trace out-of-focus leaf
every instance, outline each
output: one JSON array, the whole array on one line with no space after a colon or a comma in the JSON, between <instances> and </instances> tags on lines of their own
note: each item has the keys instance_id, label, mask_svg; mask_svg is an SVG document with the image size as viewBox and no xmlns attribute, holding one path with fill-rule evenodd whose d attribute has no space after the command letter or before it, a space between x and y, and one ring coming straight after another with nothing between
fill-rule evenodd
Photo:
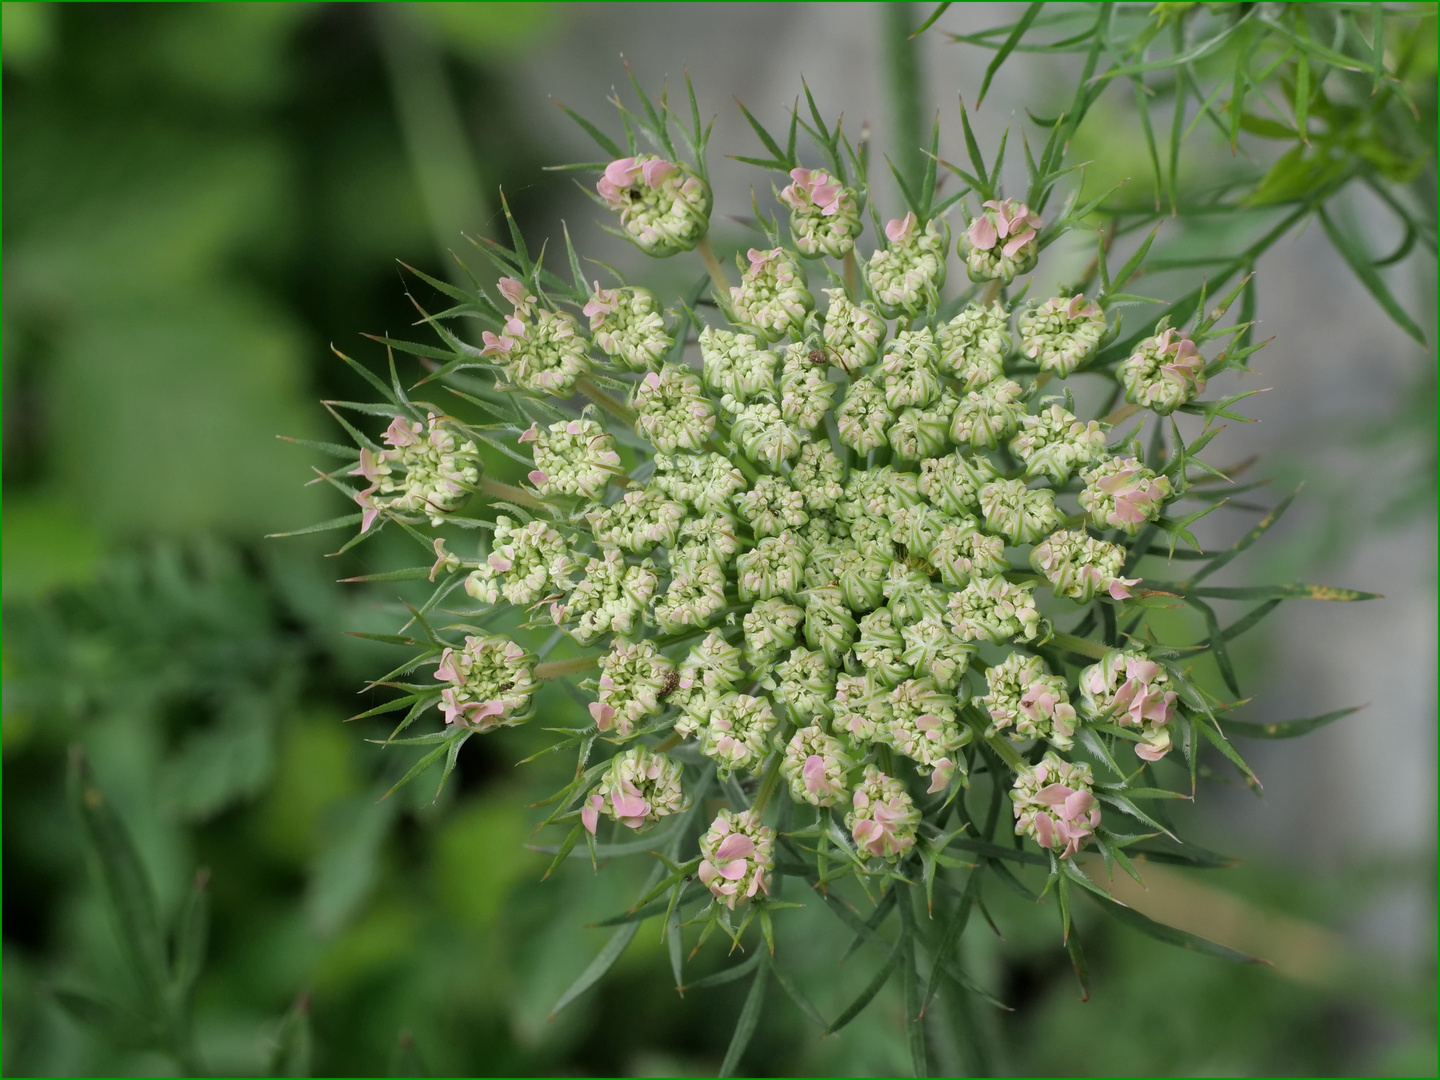
<instances>
[{"instance_id":1,"label":"out-of-focus leaf","mask_svg":"<svg viewBox=\"0 0 1440 1080\"><path fill-rule=\"evenodd\" d=\"M393 800L378 800L372 791L333 808L332 813L340 826L314 862L305 899L307 918L320 937L331 937L344 927L359 910L373 888L378 870L380 852L397 808Z\"/></svg>"},{"instance_id":2,"label":"out-of-focus leaf","mask_svg":"<svg viewBox=\"0 0 1440 1080\"><path fill-rule=\"evenodd\" d=\"M1319 211L1320 220L1332 244L1347 263L1365 288L1371 293L1394 322L1412 338L1423 346L1425 342L1424 333L1397 301L1374 267L1371 255L1363 250L1359 244L1336 225L1324 208Z\"/></svg>"},{"instance_id":3,"label":"out-of-focus leaf","mask_svg":"<svg viewBox=\"0 0 1440 1080\"><path fill-rule=\"evenodd\" d=\"M168 982L166 951L153 887L125 826L97 784L83 751L77 746L70 753L70 794L82 825L88 853L99 870L104 895L123 952L141 988L153 1018L162 1016L164 989Z\"/></svg>"},{"instance_id":4,"label":"out-of-focus leaf","mask_svg":"<svg viewBox=\"0 0 1440 1080\"><path fill-rule=\"evenodd\" d=\"M1234 962L1268 964L1269 961L1257 958L1191 933L1156 921L1130 907L1112 899L1106 900L1087 890L1086 894L1104 910L1118 921L1167 944Z\"/></svg>"},{"instance_id":5,"label":"out-of-focus leaf","mask_svg":"<svg viewBox=\"0 0 1440 1080\"><path fill-rule=\"evenodd\" d=\"M735 1075L742 1057L752 1038L759 1021L764 1002L766 987L771 970L769 962L763 959L756 972L719 1071L718 1077L731 1077Z\"/></svg>"},{"instance_id":6,"label":"out-of-focus leaf","mask_svg":"<svg viewBox=\"0 0 1440 1080\"><path fill-rule=\"evenodd\" d=\"M1357 706L1338 710L1314 717L1266 723L1229 719L1225 721L1224 727L1230 734L1255 739L1282 739L1301 736L1361 710L1366 706Z\"/></svg>"},{"instance_id":7,"label":"out-of-focus leaf","mask_svg":"<svg viewBox=\"0 0 1440 1080\"><path fill-rule=\"evenodd\" d=\"M299 996L280 1022L269 1061L267 1077L309 1077L311 1073L312 1043L311 1000L308 992Z\"/></svg>"}]
</instances>

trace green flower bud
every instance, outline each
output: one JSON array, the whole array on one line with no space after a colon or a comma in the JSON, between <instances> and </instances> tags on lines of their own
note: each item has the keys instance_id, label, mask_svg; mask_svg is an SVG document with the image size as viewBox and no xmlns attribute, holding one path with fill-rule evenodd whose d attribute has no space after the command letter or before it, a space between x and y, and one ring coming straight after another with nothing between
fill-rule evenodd
<instances>
[{"instance_id":1,"label":"green flower bud","mask_svg":"<svg viewBox=\"0 0 1440 1080\"><path fill-rule=\"evenodd\" d=\"M966 392L977 390L1002 377L1004 361L1011 348L1011 340L1007 331L1008 315L1000 303L996 300L988 308L972 304L949 322L941 325L936 331L939 369L960 381Z\"/></svg>"},{"instance_id":2,"label":"green flower bud","mask_svg":"<svg viewBox=\"0 0 1440 1080\"><path fill-rule=\"evenodd\" d=\"M939 456L952 449L948 431L959 400L946 390L928 406L905 408L888 431L888 439L898 457L911 461Z\"/></svg>"},{"instance_id":3,"label":"green flower bud","mask_svg":"<svg viewBox=\"0 0 1440 1080\"><path fill-rule=\"evenodd\" d=\"M735 506L739 518L749 526L756 537L777 536L786 529L802 527L808 520L803 498L784 478L776 476L761 476L750 490L735 497Z\"/></svg>"},{"instance_id":4,"label":"green flower bud","mask_svg":"<svg viewBox=\"0 0 1440 1080\"><path fill-rule=\"evenodd\" d=\"M738 323L753 328L769 341L778 341L788 333L802 334L806 315L814 306L814 299L806 287L803 269L793 256L783 248L760 250L751 248L747 253L748 267L737 259L742 271L740 286L730 288L730 306Z\"/></svg>"},{"instance_id":5,"label":"green flower bud","mask_svg":"<svg viewBox=\"0 0 1440 1080\"><path fill-rule=\"evenodd\" d=\"M1082 294L1071 297L1053 298L1021 315L1018 324L1021 337L1021 354L1037 361L1042 370L1054 372L1057 377L1064 378L1088 362L1095 353L1107 327L1105 317L1098 305L1086 302Z\"/></svg>"},{"instance_id":6,"label":"green flower bud","mask_svg":"<svg viewBox=\"0 0 1440 1080\"><path fill-rule=\"evenodd\" d=\"M763 396L769 398L775 395L777 358L753 334L733 332L706 327L698 336L702 356L704 385L719 395L734 397L742 403Z\"/></svg>"},{"instance_id":7,"label":"green flower bud","mask_svg":"<svg viewBox=\"0 0 1440 1080\"><path fill-rule=\"evenodd\" d=\"M924 459L921 464L917 488L931 504L943 512L957 517L978 511L980 489L1001 476L988 459L977 455L957 453L941 457Z\"/></svg>"},{"instance_id":8,"label":"green flower bud","mask_svg":"<svg viewBox=\"0 0 1440 1080\"><path fill-rule=\"evenodd\" d=\"M701 450L715 429L716 421L715 409L702 390L699 377L679 365L667 364L658 372L651 372L635 386L631 403L637 413L636 432L664 453L673 453L681 449L696 451Z\"/></svg>"},{"instance_id":9,"label":"green flower bud","mask_svg":"<svg viewBox=\"0 0 1440 1080\"><path fill-rule=\"evenodd\" d=\"M886 344L880 367L882 373L886 405L893 412L908 406L924 407L939 398L941 386L937 365L938 355L932 334L927 327L914 331L903 331Z\"/></svg>"},{"instance_id":10,"label":"green flower bud","mask_svg":"<svg viewBox=\"0 0 1440 1080\"><path fill-rule=\"evenodd\" d=\"M1049 489L1029 489L1023 480L995 480L982 488L980 500L985 532L1006 538L1011 544L1031 543L1064 525L1063 517L1054 504L1054 491Z\"/></svg>"},{"instance_id":11,"label":"green flower bud","mask_svg":"<svg viewBox=\"0 0 1440 1080\"><path fill-rule=\"evenodd\" d=\"M667 498L661 491L647 487L628 491L617 503L588 512L585 517L598 544L615 546L637 553L647 552L658 545L670 548L676 544L681 523L686 517L684 506Z\"/></svg>"},{"instance_id":12,"label":"green flower bud","mask_svg":"<svg viewBox=\"0 0 1440 1080\"><path fill-rule=\"evenodd\" d=\"M779 389L781 412L784 419L807 431L815 430L823 421L825 414L832 406L839 386L825 378L825 368L816 365L809 358L812 351L803 343L791 343L786 348Z\"/></svg>"},{"instance_id":13,"label":"green flower bud","mask_svg":"<svg viewBox=\"0 0 1440 1080\"><path fill-rule=\"evenodd\" d=\"M800 626L804 619L804 610L779 598L772 598L756 603L743 619L745 660L755 670L768 670L782 653L794 647L798 639Z\"/></svg>"},{"instance_id":14,"label":"green flower bud","mask_svg":"<svg viewBox=\"0 0 1440 1080\"><path fill-rule=\"evenodd\" d=\"M764 757L769 733L775 726L776 720L768 700L738 693L731 693L722 698L699 733L699 747L702 753L716 761L724 772L753 769Z\"/></svg>"},{"instance_id":15,"label":"green flower bud","mask_svg":"<svg viewBox=\"0 0 1440 1080\"><path fill-rule=\"evenodd\" d=\"M789 479L793 488L801 494L806 509L813 514L821 511L834 509L843 494L844 467L827 442L806 443L802 448L798 459L793 466Z\"/></svg>"},{"instance_id":16,"label":"green flower bud","mask_svg":"<svg viewBox=\"0 0 1440 1080\"><path fill-rule=\"evenodd\" d=\"M521 442L533 441L536 469L528 475L542 495L580 495L595 502L602 498L610 479L621 473L620 462L614 439L599 423L587 418L555 422L543 429L534 423L520 438Z\"/></svg>"},{"instance_id":17,"label":"green flower bud","mask_svg":"<svg viewBox=\"0 0 1440 1080\"><path fill-rule=\"evenodd\" d=\"M950 237L948 225L940 220L930 220L921 231L914 212L889 222L884 227L889 246L875 252L865 267L865 277L868 289L887 319L907 315L913 318L937 307L946 276L945 257Z\"/></svg>"},{"instance_id":18,"label":"green flower bud","mask_svg":"<svg viewBox=\"0 0 1440 1080\"><path fill-rule=\"evenodd\" d=\"M700 454L655 454L655 471L649 486L677 501L683 502L702 513L723 512L731 509L733 496L747 488L744 474L722 455L712 452Z\"/></svg>"},{"instance_id":19,"label":"green flower bud","mask_svg":"<svg viewBox=\"0 0 1440 1080\"><path fill-rule=\"evenodd\" d=\"M557 624L574 624L568 631L581 645L589 645L605 634L612 632L624 636L632 635L642 624L644 614L653 601L658 585L658 576L648 559L637 565L627 565L619 548L609 547L587 560L583 576L562 603L552 604L552 614Z\"/></svg>"},{"instance_id":20,"label":"green flower bud","mask_svg":"<svg viewBox=\"0 0 1440 1080\"><path fill-rule=\"evenodd\" d=\"M842 289L823 290L830 301L822 331L822 341L827 361L850 376L873 364L877 358L886 332L886 324L868 303L853 304Z\"/></svg>"},{"instance_id":21,"label":"green flower bud","mask_svg":"<svg viewBox=\"0 0 1440 1080\"><path fill-rule=\"evenodd\" d=\"M916 622L904 627L900 631L905 647L899 659L913 671L927 673L939 689L953 693L962 687L961 681L976 650L975 646L963 641L953 632L947 628L941 616L936 614L927 614Z\"/></svg>"},{"instance_id":22,"label":"green flower bud","mask_svg":"<svg viewBox=\"0 0 1440 1080\"><path fill-rule=\"evenodd\" d=\"M659 713L663 709L659 699L676 668L648 641L627 641L618 639L612 643L611 651L601 660L597 702L591 703L590 712L600 732L612 732L621 739L636 735L645 717Z\"/></svg>"},{"instance_id":23,"label":"green flower bud","mask_svg":"<svg viewBox=\"0 0 1440 1080\"><path fill-rule=\"evenodd\" d=\"M888 742L902 755L933 771L942 766L942 761L953 770L956 766L957 750L971 741L972 733L968 727L961 728L956 717L957 698L940 690L929 677L904 681L892 692L892 714Z\"/></svg>"},{"instance_id":24,"label":"green flower bud","mask_svg":"<svg viewBox=\"0 0 1440 1080\"><path fill-rule=\"evenodd\" d=\"M974 577L961 591L950 595L948 613L951 627L963 641L987 640L997 644L1012 639L1032 640L1040 634L1043 622L1034 604L1033 585L1012 583L1001 577L987 578Z\"/></svg>"},{"instance_id":25,"label":"green flower bud","mask_svg":"<svg viewBox=\"0 0 1440 1080\"><path fill-rule=\"evenodd\" d=\"M836 676L836 665L822 654L798 645L774 670L779 681L775 693L776 700L783 702L799 723L830 717Z\"/></svg>"},{"instance_id":26,"label":"green flower bud","mask_svg":"<svg viewBox=\"0 0 1440 1080\"><path fill-rule=\"evenodd\" d=\"M1096 462L1105 452L1105 433L1098 421L1082 422L1058 404L1051 404L1039 413L1022 417L1019 432L1010 444L1010 450L1026 464L1026 477L1044 476L1057 485L1063 484L1076 469Z\"/></svg>"},{"instance_id":27,"label":"green flower bud","mask_svg":"<svg viewBox=\"0 0 1440 1080\"><path fill-rule=\"evenodd\" d=\"M657 369L675 343L666 331L663 312L657 299L648 289L633 287L602 289L596 281L594 295L584 306L583 313L590 321L590 329L596 343L606 354L629 370L638 372Z\"/></svg>"},{"instance_id":28,"label":"green flower bud","mask_svg":"<svg viewBox=\"0 0 1440 1080\"><path fill-rule=\"evenodd\" d=\"M751 461L766 465L770 470L778 472L782 464L796 457L807 440L805 432L793 424L786 421L778 405L766 401L758 401L738 408L736 418L731 430L731 438ZM726 398L726 403L733 403L735 398Z\"/></svg>"},{"instance_id":29,"label":"green flower bud","mask_svg":"<svg viewBox=\"0 0 1440 1080\"><path fill-rule=\"evenodd\" d=\"M723 566L716 561L704 557L678 562L672 569L672 580L662 596L656 601L653 611L656 624L665 634L676 634L706 626L725 608L726 575Z\"/></svg>"},{"instance_id":30,"label":"green flower bud","mask_svg":"<svg viewBox=\"0 0 1440 1080\"><path fill-rule=\"evenodd\" d=\"M960 402L954 414L950 434L957 444L970 444L977 449L996 447L1013 435L1026 411L1020 400L1024 393L1023 388L1008 379L998 379L980 390L968 393Z\"/></svg>"},{"instance_id":31,"label":"green flower bud","mask_svg":"<svg viewBox=\"0 0 1440 1080\"><path fill-rule=\"evenodd\" d=\"M1010 563L1002 556L1005 545L1003 538L982 533L973 518L965 517L945 524L941 529L929 553L929 560L936 568L942 581L951 586L964 587L972 577L996 577L1010 569Z\"/></svg>"},{"instance_id":32,"label":"green flower bud","mask_svg":"<svg viewBox=\"0 0 1440 1080\"><path fill-rule=\"evenodd\" d=\"M832 586L808 589L805 598L806 603L805 638L810 648L819 651L831 665L838 668L856 638L856 625L840 588Z\"/></svg>"},{"instance_id":33,"label":"green flower bud","mask_svg":"<svg viewBox=\"0 0 1440 1080\"><path fill-rule=\"evenodd\" d=\"M886 444L888 431L895 418L887 404L883 390L867 377L856 380L847 388L845 397L835 414L839 438L844 445L863 455Z\"/></svg>"},{"instance_id":34,"label":"green flower bud","mask_svg":"<svg viewBox=\"0 0 1440 1080\"><path fill-rule=\"evenodd\" d=\"M854 647L855 659L865 673L882 686L894 686L914 673L913 667L902 659L904 640L889 608L879 608L859 620L859 638Z\"/></svg>"}]
</instances>

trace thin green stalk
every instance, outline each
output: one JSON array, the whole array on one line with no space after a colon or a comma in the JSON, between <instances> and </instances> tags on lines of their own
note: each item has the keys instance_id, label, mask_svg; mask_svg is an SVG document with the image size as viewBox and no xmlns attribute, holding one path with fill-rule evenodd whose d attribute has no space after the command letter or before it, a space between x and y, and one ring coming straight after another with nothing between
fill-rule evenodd
<instances>
[{"instance_id":1,"label":"thin green stalk","mask_svg":"<svg viewBox=\"0 0 1440 1080\"><path fill-rule=\"evenodd\" d=\"M550 662L540 664L535 667L533 672L535 679L546 680L554 679L590 670L598 666L601 657L597 654L590 656Z\"/></svg>"},{"instance_id":2,"label":"thin green stalk","mask_svg":"<svg viewBox=\"0 0 1440 1080\"><path fill-rule=\"evenodd\" d=\"M637 416L635 411L599 387L589 375L578 378L575 385L579 392L626 425L633 427Z\"/></svg>"},{"instance_id":3,"label":"thin green stalk","mask_svg":"<svg viewBox=\"0 0 1440 1080\"><path fill-rule=\"evenodd\" d=\"M721 297L728 296L729 284L726 276L724 267L716 255L707 234L697 245L695 249L700 256L715 287Z\"/></svg>"},{"instance_id":4,"label":"thin green stalk","mask_svg":"<svg viewBox=\"0 0 1440 1080\"><path fill-rule=\"evenodd\" d=\"M456 99L446 79L443 57L431 39L414 24L413 15L401 6L385 5L374 9L383 59L406 152L445 272L455 286L469 289L469 284L448 253L463 231L480 230L491 214L491 207L483 193L488 190L466 131Z\"/></svg>"},{"instance_id":5,"label":"thin green stalk","mask_svg":"<svg viewBox=\"0 0 1440 1080\"><path fill-rule=\"evenodd\" d=\"M918 25L914 3L896 2L882 5L881 13L889 107L891 115L896 167L915 191L919 191L923 167L922 147L926 139L919 44L911 38Z\"/></svg>"},{"instance_id":6,"label":"thin green stalk","mask_svg":"<svg viewBox=\"0 0 1440 1080\"><path fill-rule=\"evenodd\" d=\"M549 510L549 505L523 489L485 476L480 479L480 493L496 498L541 510Z\"/></svg>"}]
</instances>

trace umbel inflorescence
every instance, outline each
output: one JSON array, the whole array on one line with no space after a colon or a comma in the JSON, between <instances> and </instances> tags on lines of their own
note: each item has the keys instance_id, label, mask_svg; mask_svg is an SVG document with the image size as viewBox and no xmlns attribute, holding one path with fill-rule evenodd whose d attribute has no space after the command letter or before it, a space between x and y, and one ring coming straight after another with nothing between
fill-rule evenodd
<instances>
[{"instance_id":1,"label":"umbel inflorescence","mask_svg":"<svg viewBox=\"0 0 1440 1080\"><path fill-rule=\"evenodd\" d=\"M616 145L585 122L608 156L590 190L621 236L658 259L697 251L707 273L688 296L665 301L601 264L589 275L566 237L566 276L532 259L512 221L512 246L481 241L499 280L461 290L427 277L455 306L427 319L441 346L390 343L426 360L427 384L450 390L443 407L367 374L384 399L344 425L358 444L358 464L327 475L360 505L358 543L385 528L403 529L433 553L433 591L396 639L420 650L381 682L405 691L371 713L404 713L390 742L428 747L412 776L443 760L447 774L468 737L531 720L543 681L573 679L588 704L588 724L561 732L559 747L579 751L574 780L555 797L546 823L568 827L556 864L582 840L599 856L638 832L665 854L634 914L664 913L671 934L694 922L739 937L758 912L772 951L781 880L800 877L824 904L851 878L874 897L904 892L901 933L934 911L934 879L999 872L1004 860L1047 868L1068 929L1070 883L1114 903L1076 859L1089 849L1133 872L1128 850L1186 858L1169 825L1139 804L1187 775L1193 791L1202 746L1212 745L1249 775L1221 729L1225 707L1191 678L1192 651L1160 646L1145 624L1146 608L1187 604L1206 614L1223 681L1238 693L1204 579L1255 537L1162 582L1145 579L1182 545L1226 478L1197 458L1237 399L1205 400L1207 382L1252 354L1247 319L1218 326L1245 283L1207 312L1203 285L1130 334L1122 333L1123 285L1142 267L1149 239L1111 279L1105 234L1089 271L1057 296L1032 296L1029 275L1058 235L1095 226L1096 204L1046 209L1064 170L1054 134L1030 167L1026 197L1005 197L975 147L955 193L940 198L938 129L924 176L900 179L904 209L880 214L867 184L868 156L813 108L777 140L746 114L770 153L778 218L756 209L755 238L728 272L711 250L706 135L691 93L688 124L646 97L640 114L621 108L628 142ZM481 447L523 463L519 485L483 476ZM487 324L477 348L449 328L461 314ZM948 974L944 953L932 956L929 995ZM801 163L796 129L807 132L819 159ZM419 737L399 732L430 715L443 723ZM907 897L924 883L925 909L916 916ZM1171 415L1195 418L1188 445ZM548 659L567 640L573 658Z\"/></svg>"}]
</instances>

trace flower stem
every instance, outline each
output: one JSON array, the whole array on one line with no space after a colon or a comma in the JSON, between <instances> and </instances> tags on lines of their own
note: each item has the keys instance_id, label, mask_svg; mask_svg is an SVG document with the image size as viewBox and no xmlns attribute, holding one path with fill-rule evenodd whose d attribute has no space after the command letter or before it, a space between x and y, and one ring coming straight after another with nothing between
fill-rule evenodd
<instances>
[{"instance_id":1,"label":"flower stem","mask_svg":"<svg viewBox=\"0 0 1440 1080\"><path fill-rule=\"evenodd\" d=\"M580 392L613 416L629 426L633 426L637 416L636 412L602 389L587 375L579 378L575 385Z\"/></svg>"},{"instance_id":2,"label":"flower stem","mask_svg":"<svg viewBox=\"0 0 1440 1080\"><path fill-rule=\"evenodd\" d=\"M722 297L727 295L729 287L724 268L722 264L718 259L707 235L700 240L695 249L700 256L716 288Z\"/></svg>"},{"instance_id":3,"label":"flower stem","mask_svg":"<svg viewBox=\"0 0 1440 1080\"><path fill-rule=\"evenodd\" d=\"M1050 640L1056 644L1086 656L1096 659L1103 659L1110 650L1106 645L1087 639L1064 633L1054 633Z\"/></svg>"},{"instance_id":4,"label":"flower stem","mask_svg":"<svg viewBox=\"0 0 1440 1080\"><path fill-rule=\"evenodd\" d=\"M777 753L772 755L763 775L752 808L753 814L757 817L762 814L777 786L780 775L781 754Z\"/></svg>"},{"instance_id":5,"label":"flower stem","mask_svg":"<svg viewBox=\"0 0 1440 1080\"><path fill-rule=\"evenodd\" d=\"M1126 403L1103 418L1101 423L1112 427L1121 423L1139 411L1139 406L1133 403Z\"/></svg>"},{"instance_id":6,"label":"flower stem","mask_svg":"<svg viewBox=\"0 0 1440 1080\"><path fill-rule=\"evenodd\" d=\"M1026 766L1025 762L1007 740L998 735L988 735L984 737L988 746L993 750L1013 769L1018 769Z\"/></svg>"},{"instance_id":7,"label":"flower stem","mask_svg":"<svg viewBox=\"0 0 1440 1080\"><path fill-rule=\"evenodd\" d=\"M487 476L481 478L479 489L482 494L542 510L550 510L548 504L521 488L498 481Z\"/></svg>"},{"instance_id":8,"label":"flower stem","mask_svg":"<svg viewBox=\"0 0 1440 1080\"><path fill-rule=\"evenodd\" d=\"M536 666L533 671L534 677L541 680L550 680L590 670L598 665L600 658L599 653L591 656L543 663Z\"/></svg>"},{"instance_id":9,"label":"flower stem","mask_svg":"<svg viewBox=\"0 0 1440 1080\"><path fill-rule=\"evenodd\" d=\"M842 268L847 294L852 301L858 302L860 298L859 293L858 272L857 265L853 249L846 252L842 261Z\"/></svg>"},{"instance_id":10,"label":"flower stem","mask_svg":"<svg viewBox=\"0 0 1440 1080\"><path fill-rule=\"evenodd\" d=\"M672 731L667 736L653 747L653 752L658 753L662 753L671 750L680 744L684 740L679 732Z\"/></svg>"}]
</instances>

